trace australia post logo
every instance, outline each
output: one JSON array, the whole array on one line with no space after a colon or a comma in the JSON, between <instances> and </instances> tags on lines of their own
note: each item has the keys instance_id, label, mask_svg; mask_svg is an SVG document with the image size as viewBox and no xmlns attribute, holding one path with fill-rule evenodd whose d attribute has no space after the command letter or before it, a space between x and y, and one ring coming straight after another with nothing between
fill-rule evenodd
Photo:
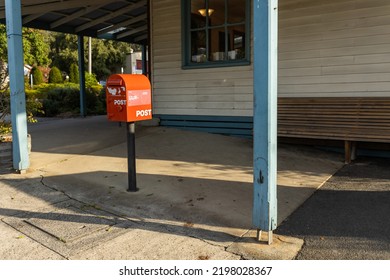
<instances>
[{"instance_id":1,"label":"australia post logo","mask_svg":"<svg viewBox=\"0 0 390 280\"><path fill-rule=\"evenodd\" d=\"M136 113L136 117L147 117L152 115L152 111L151 109L148 109L144 110L137 110Z\"/></svg>"},{"instance_id":2,"label":"australia post logo","mask_svg":"<svg viewBox=\"0 0 390 280\"><path fill-rule=\"evenodd\" d=\"M125 93L126 92L126 88L124 87L107 87L107 91L108 91L110 95L114 96L118 96Z\"/></svg>"},{"instance_id":3,"label":"australia post logo","mask_svg":"<svg viewBox=\"0 0 390 280\"><path fill-rule=\"evenodd\" d=\"M124 105L122 106L126 105L126 100L114 100L113 104L114 102L114 105L119 105L117 106Z\"/></svg>"}]
</instances>

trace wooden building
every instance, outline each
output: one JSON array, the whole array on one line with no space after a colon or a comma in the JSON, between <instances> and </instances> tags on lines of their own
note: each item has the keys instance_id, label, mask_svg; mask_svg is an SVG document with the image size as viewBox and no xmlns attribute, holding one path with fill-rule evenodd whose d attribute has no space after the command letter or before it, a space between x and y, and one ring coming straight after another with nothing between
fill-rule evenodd
<instances>
[{"instance_id":1,"label":"wooden building","mask_svg":"<svg viewBox=\"0 0 390 280\"><path fill-rule=\"evenodd\" d=\"M385 0L279 0L278 96L279 100L279 136L290 137L377 142L390 142L390 136L390 24L390 2ZM154 102L154 112L161 120L161 124L198 130L252 137L253 91L253 40L251 17L251 1L240 0L220 1L187 1L165 0L151 2L152 79ZM214 11L208 18L208 41L206 61L194 62L191 57L197 54L188 41L198 39L188 34L197 32L193 20L200 18L199 7L205 3ZM235 50L236 38L244 35L237 47L243 47L250 53L239 63L229 59L228 52ZM226 49L219 47L218 52L225 52L225 61L215 60L215 51L223 37L224 27L228 32ZM230 26L229 19L244 15L243 25ZM348 151L352 142L346 142ZM225 15L226 21L220 19Z\"/></svg>"}]
</instances>

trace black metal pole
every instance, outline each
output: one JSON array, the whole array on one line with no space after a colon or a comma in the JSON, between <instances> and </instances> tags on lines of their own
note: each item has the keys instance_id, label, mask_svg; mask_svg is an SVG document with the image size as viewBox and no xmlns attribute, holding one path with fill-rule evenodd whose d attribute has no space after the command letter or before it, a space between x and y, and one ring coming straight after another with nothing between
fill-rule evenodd
<instances>
[{"instance_id":1,"label":"black metal pole","mask_svg":"<svg viewBox=\"0 0 390 280\"><path fill-rule=\"evenodd\" d=\"M136 184L136 167L135 146L135 124L134 122L131 122L127 123L127 137L128 159L128 187L127 191L130 192L135 192L138 190Z\"/></svg>"}]
</instances>

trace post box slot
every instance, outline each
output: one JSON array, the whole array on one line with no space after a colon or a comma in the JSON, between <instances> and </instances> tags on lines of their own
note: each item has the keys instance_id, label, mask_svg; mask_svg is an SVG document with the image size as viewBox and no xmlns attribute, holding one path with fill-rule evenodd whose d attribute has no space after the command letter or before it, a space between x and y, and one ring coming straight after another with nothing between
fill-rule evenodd
<instances>
[{"instance_id":1,"label":"post box slot","mask_svg":"<svg viewBox=\"0 0 390 280\"><path fill-rule=\"evenodd\" d=\"M110 78L107 82L107 86L122 86L123 84L123 80L121 79L111 79L110 81Z\"/></svg>"}]
</instances>

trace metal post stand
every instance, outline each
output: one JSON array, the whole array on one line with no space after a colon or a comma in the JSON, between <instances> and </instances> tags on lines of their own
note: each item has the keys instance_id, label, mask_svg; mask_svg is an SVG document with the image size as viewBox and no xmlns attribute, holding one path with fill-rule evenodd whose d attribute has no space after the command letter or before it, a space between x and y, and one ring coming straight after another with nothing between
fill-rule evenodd
<instances>
[{"instance_id":1,"label":"metal post stand","mask_svg":"<svg viewBox=\"0 0 390 280\"><path fill-rule=\"evenodd\" d=\"M128 187L127 191L130 192L135 192L138 190L136 184L136 168L135 147L135 124L134 122L131 122L127 123L127 138L128 160Z\"/></svg>"}]
</instances>

